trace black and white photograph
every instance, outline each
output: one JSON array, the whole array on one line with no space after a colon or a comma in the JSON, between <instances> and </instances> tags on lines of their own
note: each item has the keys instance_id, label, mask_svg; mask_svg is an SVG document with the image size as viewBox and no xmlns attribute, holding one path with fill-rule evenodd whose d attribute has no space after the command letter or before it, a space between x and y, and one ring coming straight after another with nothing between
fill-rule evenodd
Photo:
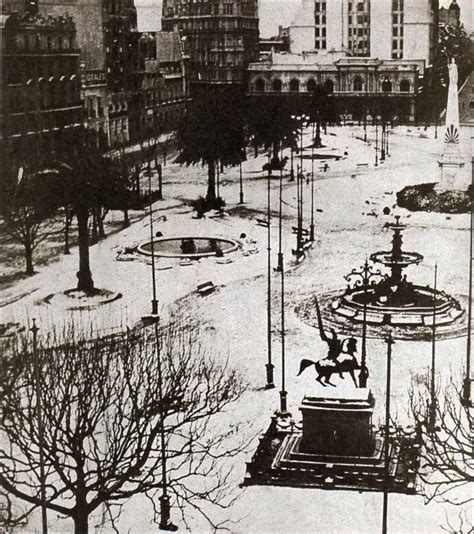
<instances>
[{"instance_id":1,"label":"black and white photograph","mask_svg":"<svg viewBox=\"0 0 474 534\"><path fill-rule=\"evenodd\" d=\"M194 534L472 534L474 530L474 371L472 367L474 224L474 8L471 0L3 0L1 9L0 210L0 534L148 534L179 531Z\"/></svg>"}]
</instances>

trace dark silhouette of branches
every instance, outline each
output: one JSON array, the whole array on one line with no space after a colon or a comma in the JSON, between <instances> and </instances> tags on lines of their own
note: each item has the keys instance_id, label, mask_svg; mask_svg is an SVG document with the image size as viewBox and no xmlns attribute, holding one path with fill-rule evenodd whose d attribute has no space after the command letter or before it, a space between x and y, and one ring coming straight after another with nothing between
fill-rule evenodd
<instances>
[{"instance_id":1,"label":"dark silhouette of branches","mask_svg":"<svg viewBox=\"0 0 474 534\"><path fill-rule=\"evenodd\" d=\"M448 383L438 388L435 405L436 415L436 424L434 428L429 424L430 418L431 402L429 385L425 382L412 387L410 394L410 410L418 429L420 430L423 444L420 461L421 465L420 473L425 489L425 496L428 501L436 499L452 504L461 506L473 501L472 492L467 491L474 481L474 461L472 429L472 417L468 408L461 403L461 391L451 379Z\"/></svg>"},{"instance_id":2,"label":"dark silhouette of branches","mask_svg":"<svg viewBox=\"0 0 474 534\"><path fill-rule=\"evenodd\" d=\"M196 509L216 528L220 526L212 520L207 503L225 507L233 502L235 495L229 484L232 467L228 460L243 450L245 444L237 437L238 429L219 418L219 413L240 396L243 386L240 377L225 365L217 364L201 341L201 332L195 328L174 323L160 329L156 340L153 329L129 330L119 335L94 338L94 332L82 334L75 325L68 326L61 335L52 333L40 348L38 357L41 373L40 393L43 413L46 502L47 508L74 520L76 533L88 533L88 517L100 507L105 506L110 520L114 524L124 501L137 494L145 494L153 500L162 487L161 469L162 459L159 437L162 419L164 423L169 490L185 519L187 510ZM24 338L2 352L2 360L9 362L8 372L0 375L2 381L1 434L4 447L0 454L0 486L13 498L22 500L35 507L41 506L39 495L39 437L35 395L34 364L31 347ZM158 365L162 365L163 395L159 395ZM158 358L157 342L161 348Z\"/></svg>"}]
</instances>

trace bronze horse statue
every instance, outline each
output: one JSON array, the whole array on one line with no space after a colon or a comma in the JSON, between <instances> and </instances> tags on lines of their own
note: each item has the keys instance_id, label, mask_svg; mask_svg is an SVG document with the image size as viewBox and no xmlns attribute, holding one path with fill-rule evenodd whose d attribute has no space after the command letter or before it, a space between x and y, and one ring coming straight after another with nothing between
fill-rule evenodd
<instances>
[{"instance_id":1,"label":"bronze horse statue","mask_svg":"<svg viewBox=\"0 0 474 534\"><path fill-rule=\"evenodd\" d=\"M331 378L334 373L339 373L343 379L342 373L349 373L356 387L358 387L354 371L361 368L355 357L355 356L347 354L348 358L341 361L332 361L326 358L315 362L308 359L303 359L300 364L300 369L297 377L307 368L314 365L317 375L316 380L324 386L330 385L331 386L337 386L330 381ZM343 352L342 356L347 356Z\"/></svg>"},{"instance_id":2,"label":"bronze horse statue","mask_svg":"<svg viewBox=\"0 0 474 534\"><path fill-rule=\"evenodd\" d=\"M354 371L361 368L355 356L357 349L357 340L351 336L340 341L334 329L331 329L332 336L330 337L325 333L318 301L315 299L319 330L321 339L328 344L328 353L326 357L316 362L308 359L303 359L300 364L300 369L297 377L307 368L314 365L317 375L316 380L324 386L328 385L335 386L330 380L333 373L339 373L340 377L344 378L343 373L349 373L357 388L358 386L355 376Z\"/></svg>"}]
</instances>

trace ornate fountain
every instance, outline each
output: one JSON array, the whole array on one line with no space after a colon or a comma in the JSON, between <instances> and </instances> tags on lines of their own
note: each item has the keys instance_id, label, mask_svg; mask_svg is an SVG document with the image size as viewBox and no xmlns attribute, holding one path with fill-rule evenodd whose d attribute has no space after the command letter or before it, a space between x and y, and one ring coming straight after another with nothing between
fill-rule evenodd
<instances>
[{"instance_id":1,"label":"ornate fountain","mask_svg":"<svg viewBox=\"0 0 474 534\"><path fill-rule=\"evenodd\" d=\"M431 326L435 315L437 325L446 325L455 321L464 313L458 301L443 291L427 286L420 286L408 281L403 269L411 265L419 265L423 260L423 256L415 252L402 251L402 234L407 226L401 222L398 215L393 222L384 226L393 232L391 251L377 251L370 256L371 263L383 265L390 273L385 274L370 267L367 261L363 270L353 269L345 278L348 283L344 294L334 299L331 304L332 312L355 322L401 326Z\"/></svg>"}]
</instances>

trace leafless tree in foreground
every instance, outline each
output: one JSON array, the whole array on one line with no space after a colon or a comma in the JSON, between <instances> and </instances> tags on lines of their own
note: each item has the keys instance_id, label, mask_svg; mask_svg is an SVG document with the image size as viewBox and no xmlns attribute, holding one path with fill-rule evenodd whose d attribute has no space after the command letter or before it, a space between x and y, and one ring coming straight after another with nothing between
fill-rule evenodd
<instances>
[{"instance_id":1,"label":"leafless tree in foreground","mask_svg":"<svg viewBox=\"0 0 474 534\"><path fill-rule=\"evenodd\" d=\"M410 394L410 410L415 423L421 434L423 444L420 461L421 467L420 474L425 490L426 501L438 500L459 506L463 506L474 500L472 493L469 489L474 481L474 462L472 429L473 420L468 408L461 403L461 391L451 378L448 383L444 384L437 389L435 405L436 423L434 427L430 423L431 398L429 384L425 381L417 382L416 387L412 387Z\"/></svg>"},{"instance_id":2,"label":"leafless tree in foreground","mask_svg":"<svg viewBox=\"0 0 474 534\"><path fill-rule=\"evenodd\" d=\"M163 420L169 491L185 520L188 510L197 510L216 528L223 525L216 524L209 513L213 505L228 507L237 496L229 483L231 468L227 461L243 450L244 445L236 427L225 422L217 415L241 395L243 387L240 377L225 365L217 364L201 341L201 331L188 325L172 324L159 330L157 341L154 328L127 331L123 334L101 338L78 333L74 326L68 326L60 336L50 333L36 355L41 374L40 395L42 409L46 507L57 514L73 519L76 534L88 533L89 516L100 508L108 514L114 528L124 502L135 494L146 494L156 505L156 496L162 491L160 433ZM0 486L11 496L29 503L31 511L41 506L40 490L40 444L36 403L34 363L31 344L21 338L0 356L10 371L0 374L2 395L0 437L3 446L0 452ZM158 366L161 366L162 390L160 394Z\"/></svg>"}]
</instances>

